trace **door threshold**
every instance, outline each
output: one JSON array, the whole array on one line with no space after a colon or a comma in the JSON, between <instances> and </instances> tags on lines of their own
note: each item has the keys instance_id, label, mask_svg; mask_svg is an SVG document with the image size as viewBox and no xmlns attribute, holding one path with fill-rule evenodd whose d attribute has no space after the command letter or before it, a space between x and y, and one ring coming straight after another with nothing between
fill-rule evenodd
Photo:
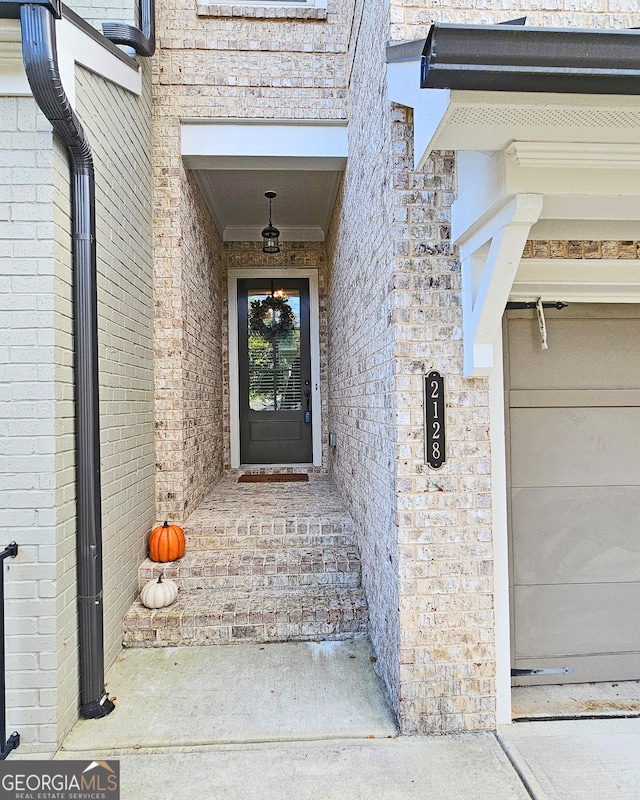
<instances>
[{"instance_id":1,"label":"door threshold","mask_svg":"<svg viewBox=\"0 0 640 800\"><path fill-rule=\"evenodd\" d=\"M263 469L267 470L282 469L310 469L314 468L313 463L289 463L287 464L241 464L237 469L243 470L248 469Z\"/></svg>"},{"instance_id":2,"label":"door threshold","mask_svg":"<svg viewBox=\"0 0 640 800\"><path fill-rule=\"evenodd\" d=\"M521 687L512 687L512 721L534 721L612 718L640 718L640 680L630 680L628 681L610 681L556 684Z\"/></svg>"}]
</instances>

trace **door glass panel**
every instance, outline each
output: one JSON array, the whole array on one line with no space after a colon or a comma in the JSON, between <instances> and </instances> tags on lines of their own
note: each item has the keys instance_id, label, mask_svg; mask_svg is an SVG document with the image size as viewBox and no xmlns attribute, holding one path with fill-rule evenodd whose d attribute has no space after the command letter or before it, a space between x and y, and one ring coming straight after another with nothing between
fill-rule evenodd
<instances>
[{"instance_id":1,"label":"door glass panel","mask_svg":"<svg viewBox=\"0 0 640 800\"><path fill-rule=\"evenodd\" d=\"M298 410L302 408L302 394L300 360L300 292L296 290L276 290L272 293L264 290L248 290L248 352L249 360L248 403L251 410L259 412Z\"/></svg>"}]
</instances>

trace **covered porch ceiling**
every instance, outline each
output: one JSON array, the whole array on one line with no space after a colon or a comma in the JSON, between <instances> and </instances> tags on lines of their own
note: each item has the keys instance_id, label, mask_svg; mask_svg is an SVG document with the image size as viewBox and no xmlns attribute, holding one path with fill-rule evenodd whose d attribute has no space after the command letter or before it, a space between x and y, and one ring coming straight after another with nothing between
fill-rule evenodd
<instances>
[{"instance_id":1,"label":"covered porch ceiling","mask_svg":"<svg viewBox=\"0 0 640 800\"><path fill-rule=\"evenodd\" d=\"M325 241L328 232L347 155L346 123L330 121L325 123L245 120L182 120L182 154L185 165L191 170L202 193L215 226L224 241L260 241L262 230L268 222L268 203L265 191L275 191L278 195L273 201L273 223L280 231L282 241Z\"/></svg>"},{"instance_id":2,"label":"covered porch ceiling","mask_svg":"<svg viewBox=\"0 0 640 800\"><path fill-rule=\"evenodd\" d=\"M452 238L460 252L462 280L464 365L465 375L490 375L494 365L494 347L499 338L502 314L509 296L530 300L564 300L566 295L587 300L640 302L640 258L624 262L600 259L597 269L591 259L582 271L561 260L555 261L555 276L548 262L520 262L528 239L640 241L640 73L636 66L640 43L640 31L558 31L507 24L503 26L434 25L428 39L387 48L389 99L414 109L415 169L422 169L432 151L456 150L457 196L452 208Z\"/></svg>"}]
</instances>

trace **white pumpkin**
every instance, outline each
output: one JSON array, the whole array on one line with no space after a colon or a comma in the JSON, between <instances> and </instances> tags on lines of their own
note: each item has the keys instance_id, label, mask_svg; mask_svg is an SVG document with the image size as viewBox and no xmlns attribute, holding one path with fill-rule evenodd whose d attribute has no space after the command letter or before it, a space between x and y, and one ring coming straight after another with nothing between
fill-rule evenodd
<instances>
[{"instance_id":1,"label":"white pumpkin","mask_svg":"<svg viewBox=\"0 0 640 800\"><path fill-rule=\"evenodd\" d=\"M140 596L142 604L146 607L152 609L157 609L171 605L176 599L178 592L178 586L173 580L164 580L161 574L157 581L152 581L146 584L143 588Z\"/></svg>"}]
</instances>

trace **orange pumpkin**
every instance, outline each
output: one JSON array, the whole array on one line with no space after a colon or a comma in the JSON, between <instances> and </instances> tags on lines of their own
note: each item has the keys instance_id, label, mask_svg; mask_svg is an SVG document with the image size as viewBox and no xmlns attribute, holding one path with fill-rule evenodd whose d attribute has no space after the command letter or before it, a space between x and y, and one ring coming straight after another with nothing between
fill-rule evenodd
<instances>
[{"instance_id":1,"label":"orange pumpkin","mask_svg":"<svg viewBox=\"0 0 640 800\"><path fill-rule=\"evenodd\" d=\"M153 529L149 537L149 555L150 559L156 562L165 562L177 560L183 556L185 551L185 539L183 531L178 525L169 524L166 520L163 525Z\"/></svg>"}]
</instances>

